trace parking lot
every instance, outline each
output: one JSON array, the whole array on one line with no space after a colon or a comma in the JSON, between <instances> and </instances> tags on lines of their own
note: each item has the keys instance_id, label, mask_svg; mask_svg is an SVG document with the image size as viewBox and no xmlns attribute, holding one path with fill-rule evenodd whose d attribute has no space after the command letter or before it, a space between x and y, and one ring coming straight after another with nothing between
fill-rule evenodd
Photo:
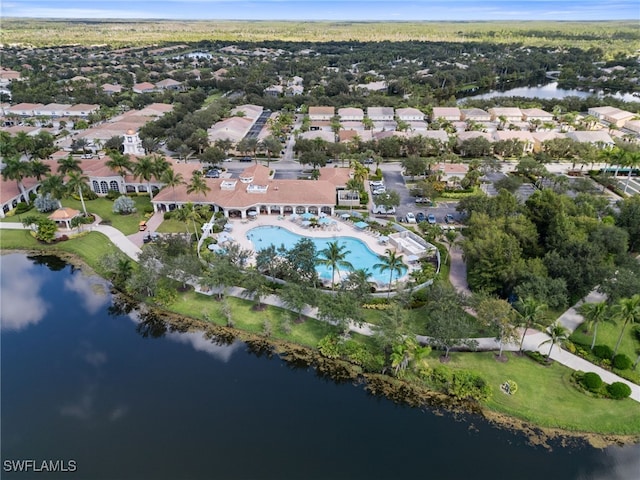
<instances>
[{"instance_id":1,"label":"parking lot","mask_svg":"<svg viewBox=\"0 0 640 480\"><path fill-rule=\"evenodd\" d=\"M398 221L404 220L409 211L415 215L421 212L426 216L432 213L436 218L436 223L441 224L445 224L445 216L449 214L452 215L455 221L459 222L461 218L460 214L456 211L457 201L451 201L439 202L434 206L431 207L424 204L417 204L406 186L406 184L400 170L387 168L383 170L383 176L385 184L387 190L394 190L400 195L400 205L397 207L395 216Z\"/></svg>"}]
</instances>

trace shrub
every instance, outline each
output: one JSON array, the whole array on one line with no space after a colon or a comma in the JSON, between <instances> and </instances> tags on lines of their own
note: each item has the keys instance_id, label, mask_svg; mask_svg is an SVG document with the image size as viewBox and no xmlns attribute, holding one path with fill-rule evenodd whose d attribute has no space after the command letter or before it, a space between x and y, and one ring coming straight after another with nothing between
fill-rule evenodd
<instances>
[{"instance_id":1,"label":"shrub","mask_svg":"<svg viewBox=\"0 0 640 480\"><path fill-rule=\"evenodd\" d=\"M120 192L116 190L109 190L106 196L107 199L113 201L121 196Z\"/></svg>"},{"instance_id":2,"label":"shrub","mask_svg":"<svg viewBox=\"0 0 640 480\"><path fill-rule=\"evenodd\" d=\"M635 337L639 342L640 340L640 325L638 325L634 327L633 330L632 330Z\"/></svg>"},{"instance_id":3,"label":"shrub","mask_svg":"<svg viewBox=\"0 0 640 480\"><path fill-rule=\"evenodd\" d=\"M112 210L114 213L118 213L122 215L130 214L136 212L135 202L130 198L126 196L121 196L115 200L113 206Z\"/></svg>"},{"instance_id":4,"label":"shrub","mask_svg":"<svg viewBox=\"0 0 640 480\"><path fill-rule=\"evenodd\" d=\"M154 210L153 206L146 206L144 209L144 214L146 214L153 215L154 211Z\"/></svg>"},{"instance_id":5,"label":"shrub","mask_svg":"<svg viewBox=\"0 0 640 480\"><path fill-rule=\"evenodd\" d=\"M607 345L596 345L593 349L593 353L597 358L604 359L610 359L613 355L613 350Z\"/></svg>"},{"instance_id":6,"label":"shrub","mask_svg":"<svg viewBox=\"0 0 640 480\"><path fill-rule=\"evenodd\" d=\"M612 398L617 400L626 398L630 396L631 392L631 388L627 384L620 382L615 382L607 386L607 391Z\"/></svg>"},{"instance_id":7,"label":"shrub","mask_svg":"<svg viewBox=\"0 0 640 480\"><path fill-rule=\"evenodd\" d=\"M38 195L34 201L34 205L37 210L42 213L49 212L55 210L58 206L58 201L52 197L48 192L46 195Z\"/></svg>"},{"instance_id":8,"label":"shrub","mask_svg":"<svg viewBox=\"0 0 640 480\"><path fill-rule=\"evenodd\" d=\"M20 214L24 213L28 211L32 208L29 204L24 202L21 202L16 205L15 212L16 214Z\"/></svg>"},{"instance_id":9,"label":"shrub","mask_svg":"<svg viewBox=\"0 0 640 480\"><path fill-rule=\"evenodd\" d=\"M582 378L582 383L589 391L594 392L598 392L601 388L603 383L601 377L597 373L591 372L586 372Z\"/></svg>"},{"instance_id":10,"label":"shrub","mask_svg":"<svg viewBox=\"0 0 640 480\"><path fill-rule=\"evenodd\" d=\"M619 370L626 370L631 368L633 363L631 359L626 355L621 353L614 356L613 361L612 360L613 367Z\"/></svg>"},{"instance_id":11,"label":"shrub","mask_svg":"<svg viewBox=\"0 0 640 480\"><path fill-rule=\"evenodd\" d=\"M163 218L164 220L168 220L172 218L173 216L173 211L166 211L165 213L164 211Z\"/></svg>"}]
</instances>

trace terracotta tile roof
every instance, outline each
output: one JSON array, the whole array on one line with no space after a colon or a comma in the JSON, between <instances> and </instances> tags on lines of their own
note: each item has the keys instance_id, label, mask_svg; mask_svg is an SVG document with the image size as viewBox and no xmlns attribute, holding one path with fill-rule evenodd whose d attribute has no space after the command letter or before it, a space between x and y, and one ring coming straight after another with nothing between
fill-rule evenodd
<instances>
[{"instance_id":1,"label":"terracotta tile roof","mask_svg":"<svg viewBox=\"0 0 640 480\"><path fill-rule=\"evenodd\" d=\"M56 221L70 220L79 215L79 211L69 207L65 207L56 210L50 215L47 217L50 219Z\"/></svg>"}]
</instances>

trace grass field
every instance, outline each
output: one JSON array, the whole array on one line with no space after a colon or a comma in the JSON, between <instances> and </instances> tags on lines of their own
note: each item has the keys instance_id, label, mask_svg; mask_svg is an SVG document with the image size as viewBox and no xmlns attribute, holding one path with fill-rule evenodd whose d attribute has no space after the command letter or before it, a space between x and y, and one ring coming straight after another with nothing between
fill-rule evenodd
<instances>
[{"instance_id":1,"label":"grass field","mask_svg":"<svg viewBox=\"0 0 640 480\"><path fill-rule=\"evenodd\" d=\"M5 250L29 250L53 253L60 252L76 255L80 258L98 273L102 273L102 269L100 266L100 260L109 253L118 251L117 247L105 236L97 232L91 232L85 235L62 242L49 245L40 243L27 230L6 230L2 229L0 232L0 249Z\"/></svg>"},{"instance_id":2,"label":"grass field","mask_svg":"<svg viewBox=\"0 0 640 480\"><path fill-rule=\"evenodd\" d=\"M506 353L508 361L503 363L496 361L493 352L478 353L452 354L449 366L453 368L462 368L474 371L482 375L491 385L493 394L487 405L490 409L520 418L540 426L558 428L574 431L623 434L640 434L640 404L630 399L619 401L594 398L578 390L571 382L572 370L556 363L549 366L543 366L526 357L520 357L510 352ZM518 385L518 392L513 395L507 395L500 391L499 386L508 379L515 381ZM438 360L434 357L430 364L435 365Z\"/></svg>"},{"instance_id":3,"label":"grass field","mask_svg":"<svg viewBox=\"0 0 640 480\"><path fill-rule=\"evenodd\" d=\"M272 337L315 348L320 339L330 333L334 332L335 328L324 322L312 319L307 319L301 323L296 323L292 321L293 316L291 312L275 307L268 306L260 311L253 310L254 303L248 300L237 298L227 297L227 301L231 309L233 322L238 329L244 330L255 333L262 333L264 328L264 321L268 321L271 327ZM222 312L223 303L214 296L203 295L192 291L181 296L178 301L169 307L170 311L195 318L204 319L205 315L213 322L221 325L226 324L226 319ZM291 330L288 335L284 329L284 323L290 324Z\"/></svg>"},{"instance_id":4,"label":"grass field","mask_svg":"<svg viewBox=\"0 0 640 480\"><path fill-rule=\"evenodd\" d=\"M88 212L99 216L103 222L110 222L112 226L118 229L126 235L132 234L138 231L138 225L140 221L146 218L144 214L145 209L151 208L150 198L146 195L130 197L135 201L137 211L129 215L121 215L112 212L113 201L101 197L93 200L85 200L85 204ZM34 208L28 212L20 215L9 216L0 220L3 222L21 222L21 218L28 215L41 216L48 216L49 214L40 213ZM63 207L70 207L82 212L82 205L80 201L72 198L68 198L61 201Z\"/></svg>"}]
</instances>

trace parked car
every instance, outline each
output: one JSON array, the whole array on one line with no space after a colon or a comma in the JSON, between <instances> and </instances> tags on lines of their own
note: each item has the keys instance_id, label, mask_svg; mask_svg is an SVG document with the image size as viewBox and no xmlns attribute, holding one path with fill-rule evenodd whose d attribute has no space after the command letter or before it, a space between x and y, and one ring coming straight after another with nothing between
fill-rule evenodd
<instances>
[{"instance_id":1,"label":"parked car","mask_svg":"<svg viewBox=\"0 0 640 480\"><path fill-rule=\"evenodd\" d=\"M91 153L86 153L82 155L81 154L81 159L93 159L94 157L95 156Z\"/></svg>"},{"instance_id":2,"label":"parked car","mask_svg":"<svg viewBox=\"0 0 640 480\"><path fill-rule=\"evenodd\" d=\"M372 213L376 214L387 215L395 214L395 207L392 206L388 208L388 209L381 205L374 205L372 209Z\"/></svg>"},{"instance_id":3,"label":"parked car","mask_svg":"<svg viewBox=\"0 0 640 480\"><path fill-rule=\"evenodd\" d=\"M384 187L384 181L382 180L378 180L380 181L370 181L369 183L372 188L379 187Z\"/></svg>"},{"instance_id":4,"label":"parked car","mask_svg":"<svg viewBox=\"0 0 640 480\"><path fill-rule=\"evenodd\" d=\"M430 206L432 206L432 202L429 198L425 197L420 197L420 196L415 198L415 202L417 203L421 203L426 204Z\"/></svg>"},{"instance_id":5,"label":"parked car","mask_svg":"<svg viewBox=\"0 0 640 480\"><path fill-rule=\"evenodd\" d=\"M427 217L427 222L430 224L435 224L437 223L435 215L431 214L428 214Z\"/></svg>"},{"instance_id":6,"label":"parked car","mask_svg":"<svg viewBox=\"0 0 640 480\"><path fill-rule=\"evenodd\" d=\"M412 212L408 212L410 213L407 213L405 219L406 223L417 223L417 221L415 216Z\"/></svg>"},{"instance_id":7,"label":"parked car","mask_svg":"<svg viewBox=\"0 0 640 480\"><path fill-rule=\"evenodd\" d=\"M419 223L425 221L426 218L424 213L422 212L418 212L416 215L416 219L417 223Z\"/></svg>"},{"instance_id":8,"label":"parked car","mask_svg":"<svg viewBox=\"0 0 640 480\"><path fill-rule=\"evenodd\" d=\"M364 160L364 164L366 165L370 165L374 163L374 162L373 158L368 158Z\"/></svg>"},{"instance_id":9,"label":"parked car","mask_svg":"<svg viewBox=\"0 0 640 480\"><path fill-rule=\"evenodd\" d=\"M379 195L387 192L385 187L377 187L372 190L372 194L375 195Z\"/></svg>"},{"instance_id":10,"label":"parked car","mask_svg":"<svg viewBox=\"0 0 640 480\"><path fill-rule=\"evenodd\" d=\"M240 158L240 162L251 162L252 160L252 158L248 156L245 156Z\"/></svg>"},{"instance_id":11,"label":"parked car","mask_svg":"<svg viewBox=\"0 0 640 480\"><path fill-rule=\"evenodd\" d=\"M446 224L453 223L455 222L454 218L452 214L446 214L445 219Z\"/></svg>"},{"instance_id":12,"label":"parked car","mask_svg":"<svg viewBox=\"0 0 640 480\"><path fill-rule=\"evenodd\" d=\"M205 177L208 178L219 178L220 174L220 170L216 169L210 169L205 173Z\"/></svg>"}]
</instances>

